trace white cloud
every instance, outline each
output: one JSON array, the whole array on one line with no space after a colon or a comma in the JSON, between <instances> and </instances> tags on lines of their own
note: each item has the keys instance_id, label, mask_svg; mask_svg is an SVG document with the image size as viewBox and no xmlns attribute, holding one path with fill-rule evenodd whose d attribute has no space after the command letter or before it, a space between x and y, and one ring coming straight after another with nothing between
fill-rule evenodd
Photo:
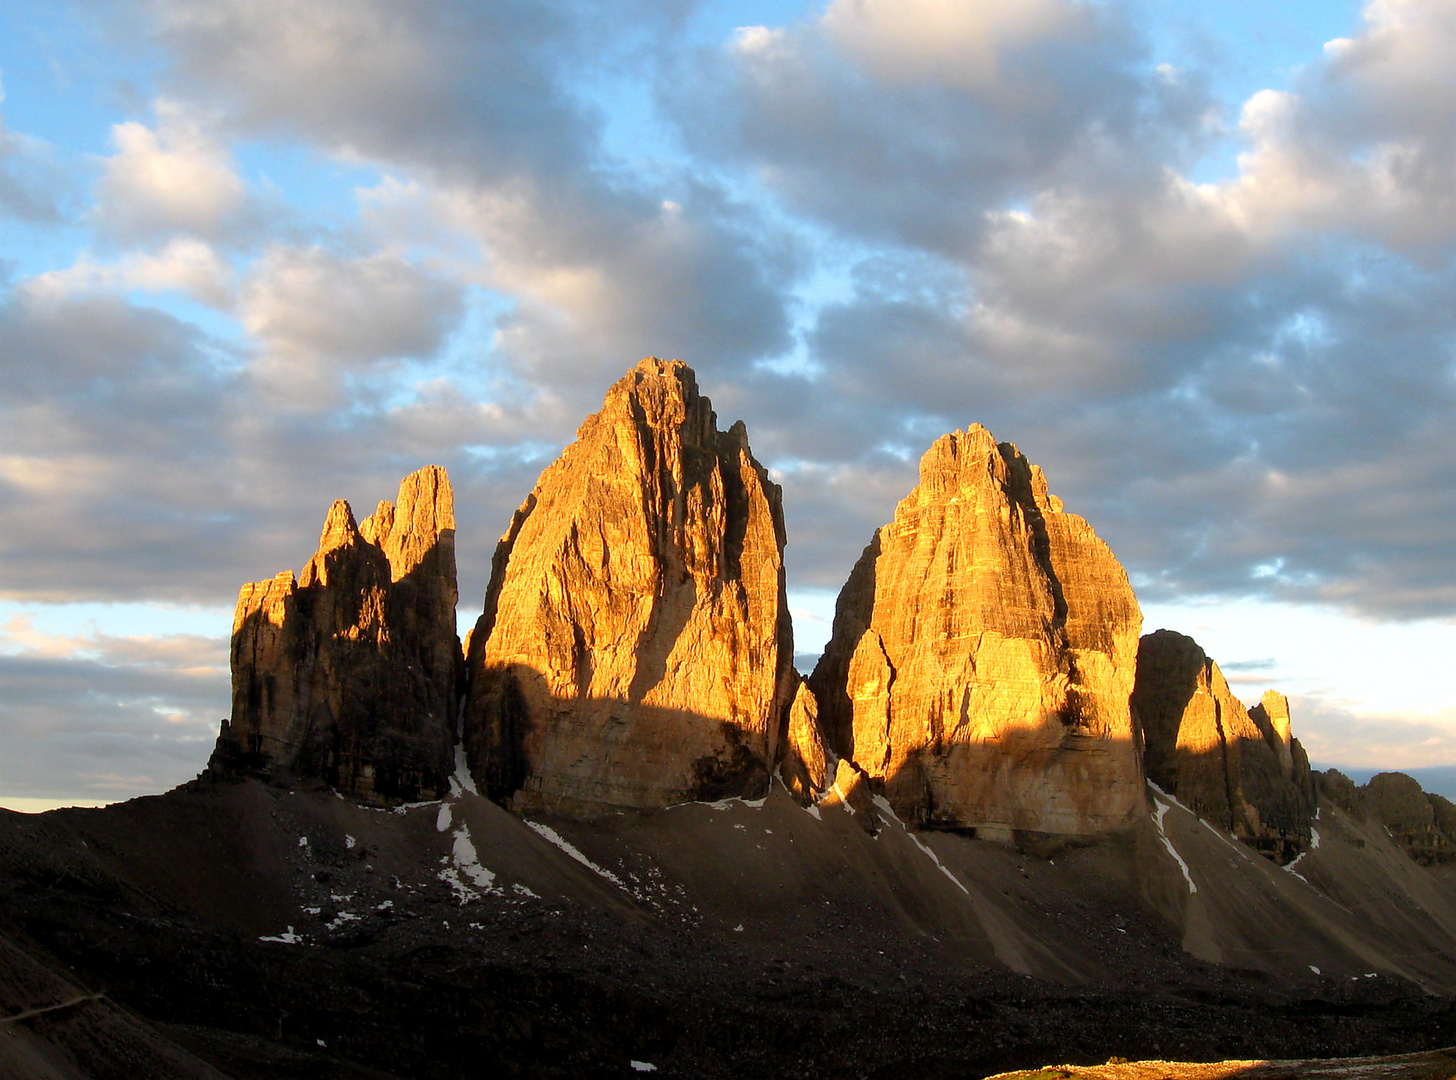
<instances>
[{"instance_id":1,"label":"white cloud","mask_svg":"<svg viewBox=\"0 0 1456 1080\"><path fill-rule=\"evenodd\" d=\"M24 283L24 290L34 296L56 300L74 293L139 290L149 292L180 291L205 304L221 308L229 306L235 289L235 274L231 267L210 244L194 238L176 237L157 252L132 252L113 262L99 264L87 255L67 269L43 273Z\"/></svg>"},{"instance_id":2,"label":"white cloud","mask_svg":"<svg viewBox=\"0 0 1456 1080\"><path fill-rule=\"evenodd\" d=\"M106 160L97 188L97 225L105 232L128 242L179 233L188 233L215 240L238 228L243 222L248 196L246 186L235 170L229 153L183 106L170 99L160 99L154 105L157 121L155 129L131 120L111 128L116 152Z\"/></svg>"}]
</instances>

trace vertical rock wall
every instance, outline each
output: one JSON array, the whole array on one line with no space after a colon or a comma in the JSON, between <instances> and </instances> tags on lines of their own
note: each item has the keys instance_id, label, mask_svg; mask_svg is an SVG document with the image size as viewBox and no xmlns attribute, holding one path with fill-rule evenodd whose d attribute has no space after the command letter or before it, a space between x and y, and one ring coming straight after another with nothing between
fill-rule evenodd
<instances>
[{"instance_id":1,"label":"vertical rock wall","mask_svg":"<svg viewBox=\"0 0 1456 1080\"><path fill-rule=\"evenodd\" d=\"M604 806L651 807L692 799L763 794L776 757L781 726L795 689L782 553L785 540L779 490L751 454L742 423L720 433L709 401L699 393L692 370L680 362L647 359L609 389L602 410L584 422L575 441L543 474L497 547L483 614L471 636L465 735L470 766L492 796L518 807L543 807L567 813L590 813Z\"/></svg>"},{"instance_id":2,"label":"vertical rock wall","mask_svg":"<svg viewBox=\"0 0 1456 1080\"><path fill-rule=\"evenodd\" d=\"M1006 837L1018 830L1056 834L1094 833L1121 827L1146 805L1138 748L1129 708L1141 615L1123 569L1083 519L1063 512L1060 501L1047 493L1044 476L1015 449L977 425L938 439L921 460L919 483L865 550L839 597L832 638L810 680L830 747L880 786L900 817L935 826L977 829L987 836Z\"/></svg>"},{"instance_id":3,"label":"vertical rock wall","mask_svg":"<svg viewBox=\"0 0 1456 1080\"><path fill-rule=\"evenodd\" d=\"M319 549L296 580L290 571L241 588L232 637L233 709L221 732L211 766L215 771L316 778L364 801L383 802L432 798L445 791L453 764L453 733L459 698L461 657L454 616L456 598L453 500L445 470L431 466L407 477L401 484L397 504L384 503L359 527L347 502L334 502L322 530Z\"/></svg>"},{"instance_id":4,"label":"vertical rock wall","mask_svg":"<svg viewBox=\"0 0 1456 1080\"><path fill-rule=\"evenodd\" d=\"M1291 734L1288 699L1272 690L1250 711L1234 696L1217 664L1210 660L1193 639L1169 630L1159 630L1140 641L1133 707L1144 732L1147 777L1193 809L1282 864L1308 846L1315 799L1307 756Z\"/></svg>"}]
</instances>

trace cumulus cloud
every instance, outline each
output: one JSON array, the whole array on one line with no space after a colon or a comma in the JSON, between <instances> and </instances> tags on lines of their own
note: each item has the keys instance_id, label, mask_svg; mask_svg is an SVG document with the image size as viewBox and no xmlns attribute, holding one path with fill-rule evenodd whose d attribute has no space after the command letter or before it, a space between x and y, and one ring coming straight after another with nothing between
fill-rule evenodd
<instances>
[{"instance_id":1,"label":"cumulus cloud","mask_svg":"<svg viewBox=\"0 0 1456 1080\"><path fill-rule=\"evenodd\" d=\"M25 283L25 290L33 296L57 299L73 293L140 290L150 292L180 291L205 304L220 308L229 306L235 289L234 270L209 243L192 238L171 239L159 252L134 251L113 262L99 262L87 255L66 269L42 273Z\"/></svg>"},{"instance_id":2,"label":"cumulus cloud","mask_svg":"<svg viewBox=\"0 0 1456 1080\"><path fill-rule=\"evenodd\" d=\"M164 98L156 103L157 126L153 128L132 120L112 127L112 139L116 152L105 161L97 189L96 220L103 233L122 241L143 241L182 233L215 240L243 226L248 206L247 188L236 172L228 150L179 104Z\"/></svg>"},{"instance_id":3,"label":"cumulus cloud","mask_svg":"<svg viewBox=\"0 0 1456 1080\"><path fill-rule=\"evenodd\" d=\"M300 248L277 245L254 263L242 288L239 305L241 322L261 347L255 368L260 380L295 405L312 409L336 405L335 384L339 372L361 371L385 361L426 357L434 353L462 313L460 285L443 279L395 254L380 253L364 256L341 256L316 247Z\"/></svg>"}]
</instances>

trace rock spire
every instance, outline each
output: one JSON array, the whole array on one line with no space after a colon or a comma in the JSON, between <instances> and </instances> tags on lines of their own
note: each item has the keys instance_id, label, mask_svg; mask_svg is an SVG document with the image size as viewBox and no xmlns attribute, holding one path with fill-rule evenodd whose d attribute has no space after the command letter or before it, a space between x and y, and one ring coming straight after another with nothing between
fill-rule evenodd
<instances>
[{"instance_id":1,"label":"rock spire","mask_svg":"<svg viewBox=\"0 0 1456 1080\"><path fill-rule=\"evenodd\" d=\"M574 443L544 472L497 547L483 613L470 639L465 739L471 769L491 796L512 805L588 815L605 806L646 807L766 792L787 711L796 691L782 554L785 538L779 488L752 456L742 422L720 433L713 410L685 363L648 358L610 388L601 411L585 420Z\"/></svg>"},{"instance_id":2,"label":"rock spire","mask_svg":"<svg viewBox=\"0 0 1456 1080\"><path fill-rule=\"evenodd\" d=\"M940 438L921 459L918 486L898 505L893 521L876 532L839 596L831 641L810 680L829 747L880 786L899 817L932 826L975 829L983 836L1007 838L1016 830L1054 834L1087 834L1119 828L1147 804L1129 705L1141 616L1125 572L1087 523L1048 494L1043 474L1016 450L977 425Z\"/></svg>"},{"instance_id":3,"label":"rock spire","mask_svg":"<svg viewBox=\"0 0 1456 1080\"><path fill-rule=\"evenodd\" d=\"M1315 796L1307 755L1291 733L1288 699L1272 690L1250 711L1234 696L1217 664L1189 637L1166 629L1142 637L1138 652L1137 677L1132 703L1144 734L1147 777L1188 806L1282 864L1308 846Z\"/></svg>"},{"instance_id":4,"label":"rock spire","mask_svg":"<svg viewBox=\"0 0 1456 1080\"><path fill-rule=\"evenodd\" d=\"M323 526L319 548L296 580L290 571L241 588L234 622L231 651L233 703L231 720L224 723L210 767L217 772L316 778L362 801L383 802L434 798L448 787L461 672L460 646L455 629L456 583L452 492L444 469L432 465L404 478L395 504L386 501L360 526L346 501L333 502Z\"/></svg>"}]
</instances>

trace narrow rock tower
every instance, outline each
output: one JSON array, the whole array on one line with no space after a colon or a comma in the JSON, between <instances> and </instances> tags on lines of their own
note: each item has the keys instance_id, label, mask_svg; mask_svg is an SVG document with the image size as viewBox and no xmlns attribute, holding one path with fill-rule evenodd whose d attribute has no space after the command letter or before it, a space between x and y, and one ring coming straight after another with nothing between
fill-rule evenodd
<instances>
[{"instance_id":1,"label":"narrow rock tower","mask_svg":"<svg viewBox=\"0 0 1456 1080\"><path fill-rule=\"evenodd\" d=\"M880 787L899 816L929 826L972 829L989 838L1009 839L1014 833L1086 834L1118 829L1147 804L1129 705L1141 615L1124 570L1083 518L1064 513L1042 476L1017 450L977 425L940 438L921 459L919 484L897 507L893 522L879 529L840 594L831 639L810 680L828 744Z\"/></svg>"},{"instance_id":2,"label":"narrow rock tower","mask_svg":"<svg viewBox=\"0 0 1456 1080\"><path fill-rule=\"evenodd\" d=\"M291 571L241 588L232 636L233 707L231 721L225 722L209 767L219 773L316 778L361 801L381 803L437 797L448 787L461 676L461 656L454 615L457 596L452 492L444 469L431 465L401 482L397 503L381 502L375 514L358 526L347 501L335 501L328 514L317 551L296 581Z\"/></svg>"},{"instance_id":3,"label":"narrow rock tower","mask_svg":"<svg viewBox=\"0 0 1456 1080\"><path fill-rule=\"evenodd\" d=\"M576 441L544 472L497 547L483 612L470 639L465 740L471 770L492 796L515 807L588 815L607 807L659 807L686 800L765 793L785 715L796 688L782 554L785 538L779 489L751 454L742 422L720 433L714 413L685 363L648 358L610 388L601 411L583 422Z\"/></svg>"},{"instance_id":4,"label":"narrow rock tower","mask_svg":"<svg viewBox=\"0 0 1456 1080\"><path fill-rule=\"evenodd\" d=\"M1159 630L1140 639L1133 704L1144 734L1146 768L1149 779L1190 807L1281 864L1308 847L1316 798L1308 759L1298 740L1291 735L1288 699L1271 690L1250 710L1234 696L1220 668L1191 637L1168 630Z\"/></svg>"}]
</instances>

